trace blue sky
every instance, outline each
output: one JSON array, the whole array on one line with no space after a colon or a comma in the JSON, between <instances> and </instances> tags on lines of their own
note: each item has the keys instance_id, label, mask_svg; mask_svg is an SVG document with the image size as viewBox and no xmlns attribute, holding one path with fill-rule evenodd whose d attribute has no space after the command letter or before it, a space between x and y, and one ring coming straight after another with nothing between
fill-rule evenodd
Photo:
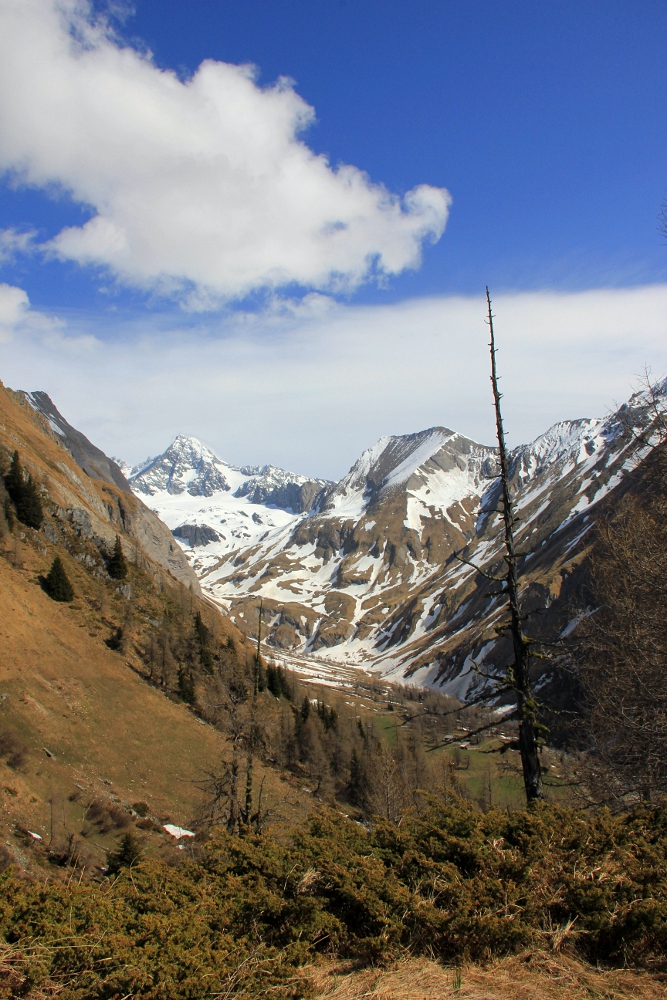
<instances>
[{"instance_id":1,"label":"blue sky","mask_svg":"<svg viewBox=\"0 0 667 1000\"><path fill-rule=\"evenodd\" d=\"M6 170L0 192L1 267L0 376L9 385L47 389L69 417L105 448L136 459L165 447L172 432L196 433L232 461L271 461L321 475L338 476L375 437L444 422L490 440L483 346L457 305L463 297L475 315L486 283L515 319L507 333L508 366L525 354L527 366L507 403L518 443L560 417L599 413L625 395L645 362L659 375L667 365L660 309L667 250L657 222L667 186L667 8L659 2L394 2L298 0L141 0L106 26L68 0L64 22L50 0L0 0L0 165ZM552 334L539 335L547 306L579 330L580 355L564 328L560 355ZM326 338L345 327L350 344L347 368L333 378ZM227 71L197 70L205 59L228 65ZM121 401L106 388L109 377L122 381ZM243 415L243 401L255 389L253 416ZM252 81L235 67L250 63L258 68ZM308 388L298 362L309 354ZM293 79L293 89L274 87L281 75ZM322 382L336 387L323 407ZM67 49L69 33L86 44ZM376 385L379 356L385 394ZM144 56L127 60L128 45Z\"/></svg>"},{"instance_id":2,"label":"blue sky","mask_svg":"<svg viewBox=\"0 0 667 1000\"><path fill-rule=\"evenodd\" d=\"M258 64L265 84L286 73L296 79L298 91L315 107L319 122L308 132L308 144L337 162L353 163L400 193L422 182L447 187L454 199L445 237L428 253L420 271L393 279L389 290L364 289L359 297L374 301L445 292L474 294L487 283L498 290L542 287L577 288L664 280L667 255L657 232L657 215L667 187L667 8L661 2L603 0L422 2L290 2L198 0L197 5L151 1L138 4L136 18L127 23L151 46L160 65L194 69L205 56Z\"/></svg>"}]
</instances>

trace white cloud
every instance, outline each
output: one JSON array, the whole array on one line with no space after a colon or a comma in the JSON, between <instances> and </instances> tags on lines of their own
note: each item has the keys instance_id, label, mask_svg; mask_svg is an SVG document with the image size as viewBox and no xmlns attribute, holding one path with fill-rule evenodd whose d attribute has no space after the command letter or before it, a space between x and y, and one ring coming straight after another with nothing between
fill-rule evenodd
<instances>
[{"instance_id":1,"label":"white cloud","mask_svg":"<svg viewBox=\"0 0 667 1000\"><path fill-rule=\"evenodd\" d=\"M17 255L30 252L33 248L33 244L36 234L35 230L25 231L20 231L13 228L0 230L0 264L12 261Z\"/></svg>"},{"instance_id":2,"label":"white cloud","mask_svg":"<svg viewBox=\"0 0 667 1000\"><path fill-rule=\"evenodd\" d=\"M354 307L314 301L311 312L294 316L274 310L266 319L238 317L223 325L218 320L184 328L182 313L179 324L102 328L96 316L97 339L88 334L94 323L71 314L66 331L34 328L5 346L0 356L0 379L16 388L47 390L68 419L108 452L135 461L162 450L178 432L198 435L228 461L251 464L269 462L308 474L338 478L380 435L406 433L441 424L490 444L495 438L483 298L440 297L414 300L391 306ZM656 376L667 374L667 285L629 289L501 295L494 299L505 417L511 446L530 440L559 419L603 415L629 396L636 376L648 362ZM19 322L27 313L27 301L16 288L5 302Z\"/></svg>"},{"instance_id":3,"label":"white cloud","mask_svg":"<svg viewBox=\"0 0 667 1000\"><path fill-rule=\"evenodd\" d=\"M12 340L15 334L39 334L46 337L58 334L63 324L58 320L31 309L27 293L23 289L0 282L0 344L7 344Z\"/></svg>"},{"instance_id":4,"label":"white cloud","mask_svg":"<svg viewBox=\"0 0 667 1000\"><path fill-rule=\"evenodd\" d=\"M107 267L124 283L180 297L192 308L205 308L260 288L274 289L293 283L313 289L335 291L352 289L374 274L393 274L419 265L422 242L439 238L445 228L450 198L446 190L422 184L400 199L354 166L331 167L324 155L315 155L298 136L313 121L314 112L284 78L268 89L257 86L253 68L206 60L188 81L157 68L150 57L120 43L102 21L92 21L89 0L0 0L0 169L14 171L21 182L40 187L60 186L94 213L87 223L62 230L52 242L50 250L62 258Z\"/></svg>"}]
</instances>

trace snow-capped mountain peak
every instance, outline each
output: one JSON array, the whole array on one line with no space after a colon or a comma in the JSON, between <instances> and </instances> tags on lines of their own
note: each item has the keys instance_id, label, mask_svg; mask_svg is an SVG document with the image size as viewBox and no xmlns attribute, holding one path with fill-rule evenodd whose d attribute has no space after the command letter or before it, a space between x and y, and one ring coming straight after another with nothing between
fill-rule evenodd
<instances>
[{"instance_id":1,"label":"snow-capped mountain peak","mask_svg":"<svg viewBox=\"0 0 667 1000\"><path fill-rule=\"evenodd\" d=\"M143 494L153 496L162 491L174 496L186 492L192 496L211 496L217 492L229 490L228 473L234 469L218 458L213 451L196 438L189 436L179 435L165 452L152 460L130 475L130 481L134 491Z\"/></svg>"},{"instance_id":2,"label":"snow-capped mountain peak","mask_svg":"<svg viewBox=\"0 0 667 1000\"><path fill-rule=\"evenodd\" d=\"M337 486L328 496L324 510L352 510L358 508L360 512L390 492L402 489L412 493L424 489L434 503L441 491L448 505L466 495L479 492L481 484L495 473L495 448L483 446L445 427L433 427L421 432L398 436L385 436L364 452Z\"/></svg>"},{"instance_id":3,"label":"snow-capped mountain peak","mask_svg":"<svg viewBox=\"0 0 667 1000\"><path fill-rule=\"evenodd\" d=\"M485 577L456 556L465 550L466 558L496 574L502 563L502 519L498 509L498 448L481 444L443 426L412 434L383 437L363 453L339 484L323 483L270 466L230 467L197 440L179 437L166 452L132 477L133 488L152 493L151 503L182 544L208 595L226 607L239 625L261 597L267 614L266 641L289 655L367 667L429 683L437 680L457 685L465 656L495 649L498 606L489 596ZM596 520L592 509L623 483L625 474L646 451L642 428L651 427L651 403L641 394L605 418L560 421L530 443L511 450L510 463L524 581L548 603L554 599ZM217 478L222 485L212 495L205 491Z\"/></svg>"}]
</instances>

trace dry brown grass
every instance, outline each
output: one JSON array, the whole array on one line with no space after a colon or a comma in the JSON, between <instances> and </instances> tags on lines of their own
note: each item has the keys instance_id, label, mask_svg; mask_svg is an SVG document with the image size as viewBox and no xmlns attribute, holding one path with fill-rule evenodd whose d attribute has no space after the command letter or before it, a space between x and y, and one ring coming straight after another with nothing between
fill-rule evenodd
<instances>
[{"instance_id":1,"label":"dry brown grass","mask_svg":"<svg viewBox=\"0 0 667 1000\"><path fill-rule=\"evenodd\" d=\"M219 636L241 637L230 623L185 590L147 557L141 559L146 573L131 567L135 620L128 649L113 652L104 642L123 621L128 603L113 581L100 582L64 545L18 523L13 534L0 535L0 838L14 863L29 869L33 841L16 835L17 827L40 834L43 846L63 847L74 834L94 864L103 863L105 849L115 845L119 823L92 825L97 817L87 812L92 799L123 814L134 801L146 802L152 816L188 828L200 809L202 799L201 778L228 754L226 735L200 722L186 706L166 696L139 677L149 621L164 617L163 593L178 605L180 599L190 601ZM48 487L50 501L88 511L96 531L102 532L108 504L113 504L114 488L84 475L65 451L47 432L29 407L20 405L0 384L0 444L6 455L18 446L24 466ZM39 586L39 577L46 574L56 553L61 557L76 594L72 604L54 603ZM307 800L270 771L266 778L265 800L269 806L286 798ZM129 510L140 502L123 493L123 504ZM298 822L310 803L295 806ZM158 832L155 847L172 840ZM123 530L109 521L105 530ZM124 535L132 554L135 543ZM144 841L154 835L144 830Z\"/></svg>"},{"instance_id":2,"label":"dry brown grass","mask_svg":"<svg viewBox=\"0 0 667 1000\"><path fill-rule=\"evenodd\" d=\"M340 963L317 966L309 970L318 1000L443 1000L449 998L460 1000L641 1000L663 1000L667 995L667 982L666 978L632 970L600 970L568 956L551 953L527 953L519 956L502 959L485 966L464 966L459 969L445 966L426 959L405 959L388 969L371 969L355 970Z\"/></svg>"}]
</instances>

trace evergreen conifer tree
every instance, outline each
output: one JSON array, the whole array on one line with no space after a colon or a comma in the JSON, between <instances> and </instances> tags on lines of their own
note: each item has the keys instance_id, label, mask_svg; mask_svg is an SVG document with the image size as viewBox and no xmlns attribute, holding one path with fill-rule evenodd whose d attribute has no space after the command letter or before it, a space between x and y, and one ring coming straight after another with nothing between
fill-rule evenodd
<instances>
[{"instance_id":1,"label":"evergreen conifer tree","mask_svg":"<svg viewBox=\"0 0 667 1000\"><path fill-rule=\"evenodd\" d=\"M138 861L142 853L140 847L139 843L134 833L127 831L123 836L116 851L107 853L107 874L117 874L122 868L131 867Z\"/></svg>"},{"instance_id":2,"label":"evergreen conifer tree","mask_svg":"<svg viewBox=\"0 0 667 1000\"><path fill-rule=\"evenodd\" d=\"M121 627L116 627L111 636L104 641L107 647L115 651L120 650L123 638L123 631Z\"/></svg>"},{"instance_id":3,"label":"evergreen conifer tree","mask_svg":"<svg viewBox=\"0 0 667 1000\"><path fill-rule=\"evenodd\" d=\"M108 563L107 568L110 577L114 579L121 580L127 578L127 564L123 552L119 536L116 536L114 551Z\"/></svg>"},{"instance_id":4,"label":"evergreen conifer tree","mask_svg":"<svg viewBox=\"0 0 667 1000\"><path fill-rule=\"evenodd\" d=\"M16 504L16 511L18 519L27 526L38 530L41 526L43 519L43 510L39 490L32 477L29 475L23 485L23 489L20 499Z\"/></svg>"},{"instance_id":5,"label":"evergreen conifer tree","mask_svg":"<svg viewBox=\"0 0 667 1000\"><path fill-rule=\"evenodd\" d=\"M282 667L277 668L282 693L286 700L291 701L292 699L292 690L290 686L286 669Z\"/></svg>"},{"instance_id":6,"label":"evergreen conifer tree","mask_svg":"<svg viewBox=\"0 0 667 1000\"><path fill-rule=\"evenodd\" d=\"M198 644L200 662L203 669L208 673L213 673L213 658L209 643L210 641L210 630L204 623L200 611L197 610L195 620L195 637Z\"/></svg>"},{"instance_id":7,"label":"evergreen conifer tree","mask_svg":"<svg viewBox=\"0 0 667 1000\"><path fill-rule=\"evenodd\" d=\"M7 492L15 507L17 519L27 526L38 530L41 525L43 518L42 504L38 487L30 475L24 478L23 470L20 464L19 454L16 450L12 457L10 469L4 479Z\"/></svg>"},{"instance_id":8,"label":"evergreen conifer tree","mask_svg":"<svg viewBox=\"0 0 667 1000\"><path fill-rule=\"evenodd\" d=\"M269 664L267 668L267 687L269 691L278 700L281 696L290 701L292 696L285 669L277 665Z\"/></svg>"},{"instance_id":9,"label":"evergreen conifer tree","mask_svg":"<svg viewBox=\"0 0 667 1000\"><path fill-rule=\"evenodd\" d=\"M200 611L198 610L195 617L195 632L199 642L200 646L207 645L209 636L209 629L204 623Z\"/></svg>"},{"instance_id":10,"label":"evergreen conifer tree","mask_svg":"<svg viewBox=\"0 0 667 1000\"><path fill-rule=\"evenodd\" d=\"M282 693L277 674L277 670L273 665L269 664L267 668L267 686L268 690L275 698L279 699Z\"/></svg>"},{"instance_id":11,"label":"evergreen conifer tree","mask_svg":"<svg viewBox=\"0 0 667 1000\"><path fill-rule=\"evenodd\" d=\"M23 487L23 473L20 463L18 451L15 451L12 457L10 468L4 479L6 489L12 501L15 505L21 495Z\"/></svg>"},{"instance_id":12,"label":"evergreen conifer tree","mask_svg":"<svg viewBox=\"0 0 667 1000\"><path fill-rule=\"evenodd\" d=\"M364 769L357 753L356 748L353 748L350 763L350 775L347 787L347 792L349 800L353 805L363 808L365 797L366 786Z\"/></svg>"},{"instance_id":13,"label":"evergreen conifer tree","mask_svg":"<svg viewBox=\"0 0 667 1000\"><path fill-rule=\"evenodd\" d=\"M51 568L43 584L43 589L53 600L61 602L71 602L74 596L74 592L63 565L59 556L55 556Z\"/></svg>"}]
</instances>

